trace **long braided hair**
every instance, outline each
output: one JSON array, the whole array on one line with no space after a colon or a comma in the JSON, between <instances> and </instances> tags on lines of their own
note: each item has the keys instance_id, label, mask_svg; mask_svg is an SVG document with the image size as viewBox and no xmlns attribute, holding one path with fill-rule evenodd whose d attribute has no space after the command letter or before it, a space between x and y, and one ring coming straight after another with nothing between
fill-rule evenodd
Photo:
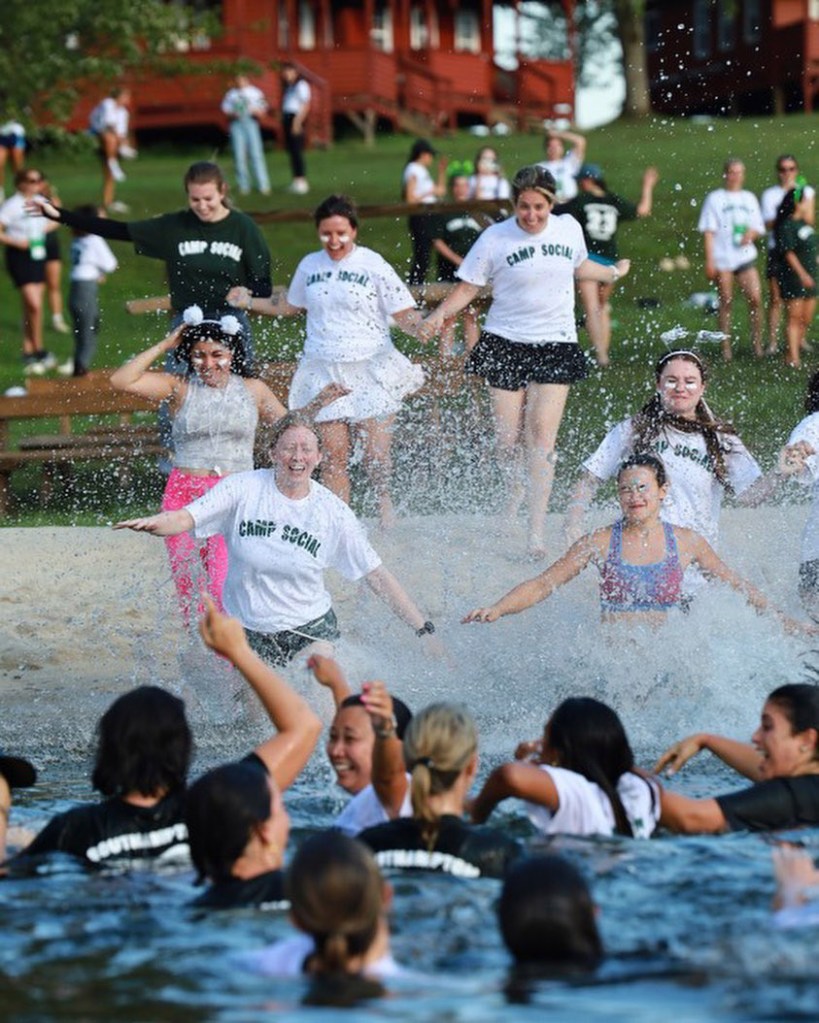
<instances>
[{"instance_id":1,"label":"long braided hair","mask_svg":"<svg viewBox=\"0 0 819 1023\"><path fill-rule=\"evenodd\" d=\"M632 419L634 453L652 453L656 439L665 428L672 428L684 433L697 433L702 435L713 474L727 492L732 493L721 435L736 435L736 430L731 424L716 417L702 397L698 403L692 420L668 412L664 407L660 393L656 390L652 397ZM658 385L663 369L672 360L679 359L692 363L699 370L703 383L707 382L707 367L696 353L686 350L676 350L667 353L658 360L655 366L655 375Z\"/></svg>"}]
</instances>

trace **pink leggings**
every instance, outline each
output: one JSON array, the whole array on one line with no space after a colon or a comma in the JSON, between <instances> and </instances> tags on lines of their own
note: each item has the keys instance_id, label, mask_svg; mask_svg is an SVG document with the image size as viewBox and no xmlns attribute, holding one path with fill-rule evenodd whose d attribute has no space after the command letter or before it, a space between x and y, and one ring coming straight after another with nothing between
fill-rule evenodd
<instances>
[{"instance_id":1,"label":"pink leggings","mask_svg":"<svg viewBox=\"0 0 819 1023\"><path fill-rule=\"evenodd\" d=\"M203 614L205 608L198 596L204 588L222 611L222 591L227 572L228 562L227 549L223 537L219 534L200 540L187 533L165 538L172 573L177 592L181 612L186 625L190 624L195 602L195 611L197 618ZM179 510L212 488L222 478L217 476L195 476L173 469L168 479L161 506L163 511Z\"/></svg>"}]
</instances>

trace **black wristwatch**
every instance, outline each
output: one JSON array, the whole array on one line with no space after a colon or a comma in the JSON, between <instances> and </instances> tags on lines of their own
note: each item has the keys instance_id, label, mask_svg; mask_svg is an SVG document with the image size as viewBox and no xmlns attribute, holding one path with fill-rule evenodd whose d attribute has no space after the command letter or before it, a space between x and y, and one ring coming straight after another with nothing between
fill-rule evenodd
<instances>
[{"instance_id":1,"label":"black wristwatch","mask_svg":"<svg viewBox=\"0 0 819 1023\"><path fill-rule=\"evenodd\" d=\"M416 630L416 637L422 637L427 634L431 634L435 633L435 627L432 621L425 621L422 627Z\"/></svg>"}]
</instances>

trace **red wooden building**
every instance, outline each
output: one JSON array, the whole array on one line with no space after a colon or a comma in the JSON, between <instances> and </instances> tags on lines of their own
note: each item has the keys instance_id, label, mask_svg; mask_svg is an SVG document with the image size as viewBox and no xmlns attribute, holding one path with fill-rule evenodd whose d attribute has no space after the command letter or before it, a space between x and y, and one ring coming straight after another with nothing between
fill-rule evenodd
<instances>
[{"instance_id":1,"label":"red wooden building","mask_svg":"<svg viewBox=\"0 0 819 1023\"><path fill-rule=\"evenodd\" d=\"M812 110L819 94L819 0L646 0L646 42L652 104L656 111L677 115L702 113L715 114L778 113L794 110Z\"/></svg>"},{"instance_id":2,"label":"red wooden building","mask_svg":"<svg viewBox=\"0 0 819 1023\"><path fill-rule=\"evenodd\" d=\"M223 0L217 8L223 31L213 38L193 38L180 46L193 71L219 62L249 59L263 70L253 79L264 91L272 107L266 126L277 133L280 92L278 62L291 59L312 86L311 136L314 142L330 142L334 123L346 118L369 136L380 123L420 134L465 124L504 121L517 127L559 116L571 118L574 107L573 32L574 0L538 4L509 0L501 4L488 0ZM192 126L225 126L219 107L229 80L224 73L191 74L178 77L150 77L134 82L132 121L135 130ZM565 28L565 41L556 60L527 55L518 22L530 18L533 7ZM506 71L495 62L494 15L498 7L513 16L517 68ZM85 126L88 106L75 117L75 125Z\"/></svg>"}]
</instances>

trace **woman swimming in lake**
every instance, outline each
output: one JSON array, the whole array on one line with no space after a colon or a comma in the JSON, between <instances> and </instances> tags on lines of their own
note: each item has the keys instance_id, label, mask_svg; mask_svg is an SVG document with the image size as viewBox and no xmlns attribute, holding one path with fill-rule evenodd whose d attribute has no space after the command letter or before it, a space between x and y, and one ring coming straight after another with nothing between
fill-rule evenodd
<instances>
[{"instance_id":1,"label":"woman swimming in lake","mask_svg":"<svg viewBox=\"0 0 819 1023\"><path fill-rule=\"evenodd\" d=\"M493 622L506 615L518 613L545 599L592 563L600 573L600 601L602 618L606 621L628 621L658 625L664 621L669 610L681 606L683 599L683 574L689 565L696 564L707 576L721 580L744 595L747 601L759 611L774 610L765 596L721 561L704 538L693 531L661 520L660 511L669 487L664 466L656 455L634 455L623 463L618 473L618 495L623 517L612 525L581 537L560 559L539 575L520 584L492 605L475 609L464 617L463 622ZM775 612L782 617L786 628L794 631L808 628Z\"/></svg>"}]
</instances>

